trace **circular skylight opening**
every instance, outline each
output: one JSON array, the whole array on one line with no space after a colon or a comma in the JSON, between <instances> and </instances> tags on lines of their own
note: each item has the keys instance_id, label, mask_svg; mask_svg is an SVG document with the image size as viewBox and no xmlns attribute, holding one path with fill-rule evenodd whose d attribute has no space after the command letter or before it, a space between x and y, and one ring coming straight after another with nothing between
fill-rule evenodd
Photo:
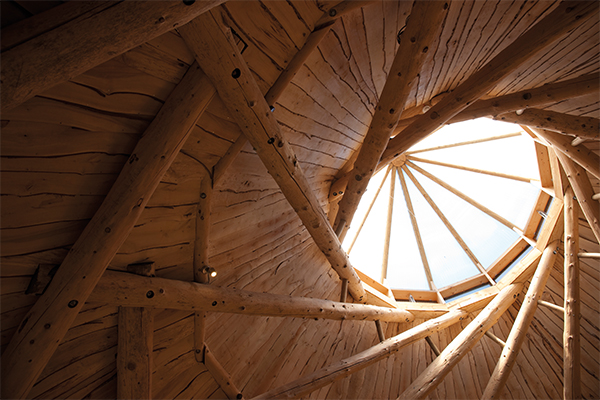
<instances>
[{"instance_id":1,"label":"circular skylight opening","mask_svg":"<svg viewBox=\"0 0 600 400\"><path fill-rule=\"evenodd\" d=\"M446 302L450 296L493 285L501 278L500 271L493 268L498 259L516 242L525 239L524 232L540 195L539 172L534 141L520 126L486 119L479 119L446 126L416 145L373 177L357 211L343 245L353 264L370 277L399 292L428 293L431 301ZM461 290L449 290L456 286L461 286Z\"/></svg>"}]
</instances>

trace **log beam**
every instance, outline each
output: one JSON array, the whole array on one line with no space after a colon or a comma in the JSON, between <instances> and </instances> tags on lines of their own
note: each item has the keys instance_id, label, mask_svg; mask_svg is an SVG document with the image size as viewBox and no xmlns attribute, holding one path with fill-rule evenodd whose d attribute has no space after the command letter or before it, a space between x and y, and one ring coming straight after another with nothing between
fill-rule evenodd
<instances>
[{"instance_id":1,"label":"log beam","mask_svg":"<svg viewBox=\"0 0 600 400\"><path fill-rule=\"evenodd\" d=\"M513 284L504 288L498 294L477 316L442 352L410 385L400 396L398 399L424 399L442 382L444 378L452 369L478 342L484 335L500 318L519 296L523 286L522 284Z\"/></svg>"},{"instance_id":2,"label":"log beam","mask_svg":"<svg viewBox=\"0 0 600 400\"><path fill-rule=\"evenodd\" d=\"M499 360L482 395L482 399L496 399L508 378L520 349L526 338L526 333L538 305L537 301L541 296L544 290L546 282L552 270L556 256L558 241L554 241L548 245L545 249L529 286L529 288L507 339Z\"/></svg>"},{"instance_id":3,"label":"log beam","mask_svg":"<svg viewBox=\"0 0 600 400\"><path fill-rule=\"evenodd\" d=\"M269 171L300 218L317 245L340 277L348 280L350 293L357 302L366 302L366 294L359 279L308 182L291 147L281 133L278 124L249 69L238 50L230 31L225 32L222 23L217 15L207 13L179 29L181 34L203 69L218 89L219 95Z\"/></svg>"},{"instance_id":4,"label":"log beam","mask_svg":"<svg viewBox=\"0 0 600 400\"><path fill-rule=\"evenodd\" d=\"M442 126L460 112L491 90L494 86L513 72L543 49L589 18L597 16L598 4L594 2L581 1L577 2L566 1L561 3L554 10L510 44L485 65L467 79L428 111L417 119L397 136L390 141L380 160L384 165Z\"/></svg>"},{"instance_id":5,"label":"log beam","mask_svg":"<svg viewBox=\"0 0 600 400\"><path fill-rule=\"evenodd\" d=\"M106 271L95 290L89 298L89 302L110 304L133 307L148 307L187 310L196 312L207 311L250 315L332 319L337 320L362 320L392 322L408 322L414 320L414 315L406 310L369 305L342 303L327 300L254 292L181 281L150 277L143 277L116 271Z\"/></svg>"},{"instance_id":6,"label":"log beam","mask_svg":"<svg viewBox=\"0 0 600 400\"><path fill-rule=\"evenodd\" d=\"M253 398L255 400L281 398L296 398L304 396L333 382L348 376L392 355L407 346L432 334L448 327L467 317L468 313L461 310L453 310L442 316L429 320L398 335L388 339L364 351L300 378L294 381L269 391Z\"/></svg>"},{"instance_id":7,"label":"log beam","mask_svg":"<svg viewBox=\"0 0 600 400\"><path fill-rule=\"evenodd\" d=\"M592 117L578 116L546 110L534 109L526 109L520 113L512 112L501 114L493 117L494 120L530 126L530 127L549 130L565 134L574 135L581 138L596 140L600 139L600 120Z\"/></svg>"},{"instance_id":8,"label":"log beam","mask_svg":"<svg viewBox=\"0 0 600 400\"><path fill-rule=\"evenodd\" d=\"M565 233L564 238L564 303L563 358L563 399L581 399L581 359L580 336L580 321L581 315L580 310L579 259L578 255L579 249L579 235L578 208L574 198L573 190L570 186L565 193L564 202Z\"/></svg>"},{"instance_id":9,"label":"log beam","mask_svg":"<svg viewBox=\"0 0 600 400\"><path fill-rule=\"evenodd\" d=\"M207 345L204 345L203 358L206 368L229 399L244 399L242 392L235 385L230 375L219 362L214 355L209 349Z\"/></svg>"},{"instance_id":10,"label":"log beam","mask_svg":"<svg viewBox=\"0 0 600 400\"><path fill-rule=\"evenodd\" d=\"M101 2L94 8L81 8L76 1L62 7L62 13L68 13L70 8L81 10L81 14L69 20L2 53L2 67L1 74L2 90L0 103L2 112L13 108L30 98L61 82L68 80L108 60L165 33L222 3L225 0L204 0L193 2L170 1L158 2L135 1L131 2ZM54 15L54 10L48 10L49 15Z\"/></svg>"},{"instance_id":11,"label":"log beam","mask_svg":"<svg viewBox=\"0 0 600 400\"><path fill-rule=\"evenodd\" d=\"M195 63L171 94L134 149L130 158L100 207L64 260L46 291L26 315L3 355L2 370L3 381L2 398L22 398L26 396L61 341L106 268L127 237L161 179L179 152L197 119L204 111L215 94L213 85Z\"/></svg>"},{"instance_id":12,"label":"log beam","mask_svg":"<svg viewBox=\"0 0 600 400\"><path fill-rule=\"evenodd\" d=\"M427 1L414 3L413 7L395 57L369 127L350 175L350 179L344 195L339 205L339 209L333 226L336 232L341 231L339 238L343 239L360 201L375 170L378 162L390 139L392 133L398 122L414 82L417 80L423 64L428 56L428 50L439 33L443 20L447 14L448 4L444 2Z\"/></svg>"},{"instance_id":13,"label":"log beam","mask_svg":"<svg viewBox=\"0 0 600 400\"><path fill-rule=\"evenodd\" d=\"M119 307L118 324L117 380L117 399L151 399L153 364L152 360L153 346L154 323L153 310L149 308L139 307Z\"/></svg>"}]
</instances>

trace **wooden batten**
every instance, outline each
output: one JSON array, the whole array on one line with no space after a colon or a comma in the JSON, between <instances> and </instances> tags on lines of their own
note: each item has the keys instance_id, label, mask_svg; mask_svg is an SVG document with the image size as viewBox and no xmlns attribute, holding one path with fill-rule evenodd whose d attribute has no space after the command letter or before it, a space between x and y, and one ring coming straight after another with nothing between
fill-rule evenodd
<instances>
[{"instance_id":1,"label":"wooden batten","mask_svg":"<svg viewBox=\"0 0 600 400\"><path fill-rule=\"evenodd\" d=\"M414 314L402 309L359 304L340 303L327 300L261 293L188 282L158 278L140 277L130 274L113 271L107 271L99 283L98 287L88 301L96 303L106 303L134 307L144 307L165 308L194 311L206 311L265 316L284 316L306 318L320 318L342 320L379 320L389 322L408 322L414 320Z\"/></svg>"},{"instance_id":2,"label":"wooden batten","mask_svg":"<svg viewBox=\"0 0 600 400\"><path fill-rule=\"evenodd\" d=\"M110 262L127 237L161 179L170 166L189 135L194 124L213 98L215 91L208 79L196 64L192 66L181 82L172 93L137 145L127 163L100 207L62 263L48 288L28 313L3 356L2 371L3 381L2 396L6 398L22 398L26 396L54 352Z\"/></svg>"},{"instance_id":3,"label":"wooden batten","mask_svg":"<svg viewBox=\"0 0 600 400\"><path fill-rule=\"evenodd\" d=\"M500 52L491 60L420 117L404 130L402 134L391 140L381 158L380 163L386 164L391 160L403 153L416 143L436 130L472 103L482 97L499 82L537 54L541 50L563 36L586 19L596 15L598 6L595 2L582 2L562 3L550 13Z\"/></svg>"},{"instance_id":4,"label":"wooden batten","mask_svg":"<svg viewBox=\"0 0 600 400\"><path fill-rule=\"evenodd\" d=\"M152 309L141 307L119 307L118 332L117 375L117 399L152 399L152 383L153 363L152 358L153 350L154 318Z\"/></svg>"},{"instance_id":5,"label":"wooden batten","mask_svg":"<svg viewBox=\"0 0 600 400\"><path fill-rule=\"evenodd\" d=\"M418 78L421 68L427 57L428 50L437 36L447 12L448 4L444 2L427 1L414 3L403 37L408 39L401 40L393 63L369 127L350 175L352 177L349 181L343 197L339 204L339 208L333 228L337 230L339 226L344 226L339 237L343 239L360 201L375 170L379 160L388 143L389 139L397 124L413 85Z\"/></svg>"},{"instance_id":6,"label":"wooden batten","mask_svg":"<svg viewBox=\"0 0 600 400\"><path fill-rule=\"evenodd\" d=\"M398 399L421 399L425 398L441 383L444 378L452 369L477 343L482 338L486 331L490 329L519 296L523 286L522 284L516 284L505 287L478 315L442 352L427 368L401 395Z\"/></svg>"},{"instance_id":7,"label":"wooden batten","mask_svg":"<svg viewBox=\"0 0 600 400\"><path fill-rule=\"evenodd\" d=\"M223 2L222 0L205 0L194 2L172 2L154 3L144 2L100 3L92 9L82 8L74 2L64 6L61 12L72 14L71 19L36 36L24 40L12 39L18 45L2 53L2 84L1 106L3 111L13 108L30 98L59 83L70 79L122 53L171 30L175 26L184 24L201 14ZM75 8L74 12L69 12L68 8Z\"/></svg>"},{"instance_id":8,"label":"wooden batten","mask_svg":"<svg viewBox=\"0 0 600 400\"><path fill-rule=\"evenodd\" d=\"M292 149L280 132L278 125L248 68L237 48L230 33L226 34L214 15L207 13L181 28L180 32L203 69L211 78L218 90L220 96L269 171L317 244L340 277L348 279L350 292L356 301L362 302L366 301L364 289L337 237L333 231L304 174Z\"/></svg>"},{"instance_id":9,"label":"wooden batten","mask_svg":"<svg viewBox=\"0 0 600 400\"><path fill-rule=\"evenodd\" d=\"M553 267L556 256L558 242L556 241L549 244L544 251L530 285L506 342L499 360L483 393L482 398L489 399L496 398L508 379L511 370L521 347L526 338L526 334L535 312L537 308L537 302L544 290L546 282Z\"/></svg>"},{"instance_id":10,"label":"wooden batten","mask_svg":"<svg viewBox=\"0 0 600 400\"><path fill-rule=\"evenodd\" d=\"M572 188L568 188L565 194L564 209L565 224L564 247L564 299L563 368L564 372L563 387L563 393L564 399L581 399L581 348L580 329L581 309L580 282L579 250L578 209Z\"/></svg>"}]
</instances>

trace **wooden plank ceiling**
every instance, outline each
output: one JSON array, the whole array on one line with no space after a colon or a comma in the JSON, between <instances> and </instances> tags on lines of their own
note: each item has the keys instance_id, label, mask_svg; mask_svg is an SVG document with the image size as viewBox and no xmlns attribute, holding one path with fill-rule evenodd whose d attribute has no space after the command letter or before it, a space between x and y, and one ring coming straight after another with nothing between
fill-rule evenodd
<instances>
[{"instance_id":1,"label":"wooden plank ceiling","mask_svg":"<svg viewBox=\"0 0 600 400\"><path fill-rule=\"evenodd\" d=\"M26 292L38 265L60 266L102 204L126 164L135 157L136 146L184 76L194 69L195 56L176 28L110 57L2 112L1 159L1 346L3 354L40 295ZM108 265L109 270L125 272L130 264L152 263L157 277L194 282L194 269L203 259L219 273L209 284L219 287L339 301L341 280L252 146L245 142L230 105L216 95L200 117ZM411 40L401 33L413 6L409 1L374 1L336 17L337 1L229 1L211 10L221 25L231 28L242 57L263 95L267 93L324 17L331 25L274 104L273 116L296 158L317 203L326 213L330 210L329 193L332 183L349 171L373 118L400 40ZM239 392L249 399L358 353L379 342L376 326L371 322L244 315L210 312L205 317L183 310L154 308L150 389L154 398L233 398ZM404 120L422 113L460 85L507 46L558 6L558 1L452 1L404 106ZM117 367L119 308L106 303L81 301L80 307L26 395L33 398L115 398L117 394ZM588 18L500 81L483 97L490 98L599 72L600 19ZM502 398L554 398L562 396L562 315L555 310L539 306L505 388L500 393ZM308 394L306 398L397 398L435 359L428 345L421 340L358 372ZM584 398L599 398L600 356L599 351L600 279L597 259L581 259L581 390ZM76 18L86 3L2 0L2 52L30 39L24 31L43 38L45 31L27 30L29 25L51 30ZM432 392L430 398L481 398L502 350L491 338L482 338ZM197 218L207 178L236 142L243 147L219 179L213 179L209 227L209 240L201 255L196 254ZM539 107L571 116L600 118L600 98L597 92ZM563 305L562 242L542 299ZM431 334L432 341L442 350L477 316L473 312L456 324ZM600 252L594 230L580 211L579 230L581 252ZM522 303L519 298L490 330L497 336L506 339ZM381 323L385 337L392 337L430 318L419 315L413 322ZM578 151L600 155L598 138L579 144ZM588 173L593 190L600 193L600 180Z\"/></svg>"}]
</instances>

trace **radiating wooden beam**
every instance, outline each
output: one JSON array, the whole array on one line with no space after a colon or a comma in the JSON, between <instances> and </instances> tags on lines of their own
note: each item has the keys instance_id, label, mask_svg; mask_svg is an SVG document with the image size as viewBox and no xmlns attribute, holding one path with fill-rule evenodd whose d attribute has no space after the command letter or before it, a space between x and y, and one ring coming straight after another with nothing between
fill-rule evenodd
<instances>
[{"instance_id":1,"label":"radiating wooden beam","mask_svg":"<svg viewBox=\"0 0 600 400\"><path fill-rule=\"evenodd\" d=\"M380 163L385 164L401 154L443 125L460 112L491 90L495 85L508 76L546 47L569 32L589 18L597 18L598 3L594 2L583 1L575 2L568 1L561 3L551 12L501 51L491 60L462 83L428 111L403 130L401 134L390 140L387 148L381 158Z\"/></svg>"},{"instance_id":2,"label":"radiating wooden beam","mask_svg":"<svg viewBox=\"0 0 600 400\"><path fill-rule=\"evenodd\" d=\"M592 117L578 116L546 110L532 109L525 109L521 113L511 112L497 115L493 117L494 120L524 125L540 129L544 129L593 140L598 140L600 137L600 120Z\"/></svg>"},{"instance_id":3,"label":"radiating wooden beam","mask_svg":"<svg viewBox=\"0 0 600 400\"><path fill-rule=\"evenodd\" d=\"M203 356L204 363L207 369L220 387L227 396L231 400L244 398L242 392L237 388L230 375L220 363L209 349L207 345L204 345Z\"/></svg>"},{"instance_id":4,"label":"radiating wooden beam","mask_svg":"<svg viewBox=\"0 0 600 400\"><path fill-rule=\"evenodd\" d=\"M487 336L493 341L498 344L502 347L506 346L506 343L502 340L496 336L488 330L485 332L485 336Z\"/></svg>"},{"instance_id":5,"label":"radiating wooden beam","mask_svg":"<svg viewBox=\"0 0 600 400\"><path fill-rule=\"evenodd\" d=\"M581 301L579 279L579 233L578 210L577 204L574 199L573 189L569 187L565 193L564 204L565 231L564 236L564 319L563 342L563 399L581 399L581 358L580 335Z\"/></svg>"},{"instance_id":6,"label":"radiating wooden beam","mask_svg":"<svg viewBox=\"0 0 600 400\"><path fill-rule=\"evenodd\" d=\"M2 64L1 79L2 83L1 110L6 111L59 83L70 79L110 59L169 31L176 26L184 24L201 14L223 2L223 0L202 0L193 2L172 1L156 2L135 1L131 2L103 2L91 9L83 9L83 13L69 20L2 53ZM66 7L80 8L76 1L67 6L63 6L63 12L67 12ZM47 12L53 15L53 10Z\"/></svg>"},{"instance_id":7,"label":"radiating wooden beam","mask_svg":"<svg viewBox=\"0 0 600 400\"><path fill-rule=\"evenodd\" d=\"M549 143L553 148L569 157L575 162L584 168L596 178L600 179L600 157L596 153L584 146L572 146L572 137L555 132L542 129L536 129L535 133Z\"/></svg>"},{"instance_id":8,"label":"radiating wooden beam","mask_svg":"<svg viewBox=\"0 0 600 400\"><path fill-rule=\"evenodd\" d=\"M456 323L469 314L461 310L453 310L444 315L427 321L402 333L348 358L341 360L289 383L273 389L253 398L254 400L263 399L286 398L296 398L304 396L333 382L348 376L392 355L407 346L430 335Z\"/></svg>"},{"instance_id":9,"label":"radiating wooden beam","mask_svg":"<svg viewBox=\"0 0 600 400\"><path fill-rule=\"evenodd\" d=\"M117 399L151 399L153 364L152 360L153 346L154 324L153 310L145 307L119 307L118 322L117 379Z\"/></svg>"},{"instance_id":10,"label":"radiating wooden beam","mask_svg":"<svg viewBox=\"0 0 600 400\"><path fill-rule=\"evenodd\" d=\"M593 188L585 170L580 166L574 162L568 157L560 152L556 152L558 157L583 213L597 241L600 242L600 210L596 201L592 199L594 192Z\"/></svg>"},{"instance_id":11,"label":"radiating wooden beam","mask_svg":"<svg viewBox=\"0 0 600 400\"><path fill-rule=\"evenodd\" d=\"M417 80L423 64L427 58L429 49L438 35L443 21L447 13L448 3L441 1L426 1L414 3L397 51L381 95L353 168L350 174L351 178L341 201L334 225L334 229L338 232L338 227L343 227L339 236L343 239L360 201L375 170L382 153L385 149L392 133L399 119L413 85Z\"/></svg>"},{"instance_id":12,"label":"radiating wooden beam","mask_svg":"<svg viewBox=\"0 0 600 400\"><path fill-rule=\"evenodd\" d=\"M2 398L22 398L26 396L61 341L106 268L127 237L161 179L170 166L184 144L196 121L206 108L215 94L214 87L195 63L171 94L136 146L109 193L96 213L67 255L46 291L26 315L3 355L2 370L3 381Z\"/></svg>"},{"instance_id":13,"label":"radiating wooden beam","mask_svg":"<svg viewBox=\"0 0 600 400\"><path fill-rule=\"evenodd\" d=\"M410 385L397 399L424 399L442 382L444 378L452 369L478 342L484 335L500 318L519 296L523 286L522 284L513 284L504 288L477 316L442 352Z\"/></svg>"},{"instance_id":14,"label":"radiating wooden beam","mask_svg":"<svg viewBox=\"0 0 600 400\"><path fill-rule=\"evenodd\" d=\"M135 307L146 307L165 308L194 311L207 311L251 315L308 318L318 318L340 320L379 320L387 322L408 322L414 320L414 314L402 309L359 304L341 303L327 300L254 292L183 281L138 276L131 274L114 271L107 271L90 297L89 302Z\"/></svg>"},{"instance_id":15,"label":"radiating wooden beam","mask_svg":"<svg viewBox=\"0 0 600 400\"><path fill-rule=\"evenodd\" d=\"M396 167L392 167L392 171L390 179L390 192L388 198L388 207L387 212L386 227L384 239L383 251L382 264L381 281L383 284L387 276L388 266L390 246L393 212L394 202L395 186L396 174L398 173L398 169Z\"/></svg>"},{"instance_id":16,"label":"radiating wooden beam","mask_svg":"<svg viewBox=\"0 0 600 400\"><path fill-rule=\"evenodd\" d=\"M443 145L422 149L410 151L406 151L406 155L413 155L419 153L432 151L451 148L469 145L482 143L509 138L521 136L522 135L519 131L514 133L506 134L502 135L494 136L462 142Z\"/></svg>"},{"instance_id":17,"label":"radiating wooden beam","mask_svg":"<svg viewBox=\"0 0 600 400\"><path fill-rule=\"evenodd\" d=\"M225 32L222 24L218 19L218 14L206 13L178 30L179 31L201 66L213 82L221 98L265 165L300 218L317 245L341 278L348 279L350 293L357 302L365 302L366 298L364 289L316 197L311 188L290 145L280 132L279 126L249 69L238 50L230 31Z\"/></svg>"},{"instance_id":18,"label":"radiating wooden beam","mask_svg":"<svg viewBox=\"0 0 600 400\"><path fill-rule=\"evenodd\" d=\"M564 307L557 305L553 303L541 300L538 300L538 305L546 307L560 312L564 314Z\"/></svg>"},{"instance_id":19,"label":"radiating wooden beam","mask_svg":"<svg viewBox=\"0 0 600 400\"><path fill-rule=\"evenodd\" d=\"M482 395L482 399L492 399L496 398L508 379L511 370L516 360L517 355L526 338L526 333L537 307L537 301L541 296L545 287L546 282L552 270L556 256L558 241L554 241L547 246L543 253L535 273L532 279L527 292L509 335L507 339L499 360Z\"/></svg>"},{"instance_id":20,"label":"radiating wooden beam","mask_svg":"<svg viewBox=\"0 0 600 400\"><path fill-rule=\"evenodd\" d=\"M492 286L495 285L495 282L483 267L481 263L453 226L426 191L406 166L403 166L402 169L407 175L443 223L476 267L486 278Z\"/></svg>"}]
</instances>

